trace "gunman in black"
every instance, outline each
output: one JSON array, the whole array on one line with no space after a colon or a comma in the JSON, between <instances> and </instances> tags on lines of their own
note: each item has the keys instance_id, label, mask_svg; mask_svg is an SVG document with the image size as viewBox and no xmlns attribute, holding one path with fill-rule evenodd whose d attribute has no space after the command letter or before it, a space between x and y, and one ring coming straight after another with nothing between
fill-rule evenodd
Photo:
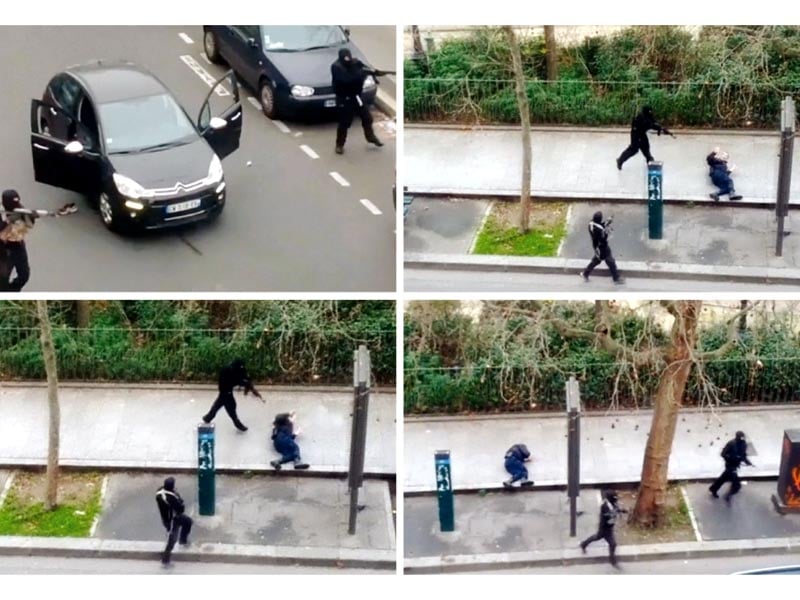
<instances>
[{"instance_id":1,"label":"gunman in black","mask_svg":"<svg viewBox=\"0 0 800 600\"><path fill-rule=\"evenodd\" d=\"M3 214L0 214L0 291L20 292L29 280L30 274L30 269L26 245L24 238L27 233L34 225L37 215L14 213L14 211L23 208L18 193L14 190L4 190L2 194L2 200ZM11 281L11 275L14 271L17 275Z\"/></svg>"},{"instance_id":2,"label":"gunman in black","mask_svg":"<svg viewBox=\"0 0 800 600\"><path fill-rule=\"evenodd\" d=\"M336 97L339 119L338 124L335 150L337 154L343 154L348 130L356 114L360 117L366 141L379 147L384 145L376 136L373 129L373 120L369 110L361 97L365 79L370 75L377 76L380 72L368 69L360 60L353 58L349 49L343 48L339 50L339 58L331 66L332 83Z\"/></svg>"},{"instance_id":3,"label":"gunman in black","mask_svg":"<svg viewBox=\"0 0 800 600\"><path fill-rule=\"evenodd\" d=\"M597 533L591 536L580 543L581 550L586 554L586 547L593 542L601 539L605 539L609 547L609 559L612 566L619 568L615 554L615 550L617 545L614 533L614 529L618 515L621 513L627 513L628 511L618 505L618 497L616 492L612 490L608 490L603 493L604 500L601 506L599 524Z\"/></svg>"},{"instance_id":4,"label":"gunman in black","mask_svg":"<svg viewBox=\"0 0 800 600\"><path fill-rule=\"evenodd\" d=\"M640 151L641 151L648 163L653 161L654 159L650 151L650 147L647 132L651 130L657 131L659 136L663 133L670 135L673 134L654 120L655 118L652 110L649 106L645 106L632 120L631 131L631 143L616 160L617 167L620 171L624 163Z\"/></svg>"},{"instance_id":5,"label":"gunman in black","mask_svg":"<svg viewBox=\"0 0 800 600\"><path fill-rule=\"evenodd\" d=\"M221 370L219 377L219 394L208 413L203 418L204 423L210 423L215 417L220 408L224 407L236 428L243 432L249 430L239 419L236 412L236 402L232 392L235 387L243 387L246 395L250 393L263 401L262 397L254 387L246 370L244 363L241 359L237 359Z\"/></svg>"},{"instance_id":6,"label":"gunman in black","mask_svg":"<svg viewBox=\"0 0 800 600\"><path fill-rule=\"evenodd\" d=\"M739 492L741 484L738 474L738 469L743 463L749 466L753 466L747 456L747 444L744 432L737 431L734 439L730 440L722 450L721 455L725 462L725 467L723 472L713 483L708 490L715 499L719 497L717 493L723 484L727 482L731 483L728 493L724 497L725 501L729 503L732 496Z\"/></svg>"},{"instance_id":7,"label":"gunman in black","mask_svg":"<svg viewBox=\"0 0 800 600\"><path fill-rule=\"evenodd\" d=\"M167 545L162 555L162 565L169 565L172 551L177 540L182 545L188 545L188 539L193 523L192 519L186 515L184 501L175 489L175 479L169 476L156 494L156 499L162 522L168 533Z\"/></svg>"},{"instance_id":8,"label":"gunman in black","mask_svg":"<svg viewBox=\"0 0 800 600\"><path fill-rule=\"evenodd\" d=\"M618 272L617 266L608 242L612 219L606 222L603 221L603 216L601 211L597 211L590 222L588 227L594 251L594 255L584 271L581 272L581 276L585 281L589 282L589 276L595 267L604 261L610 270L613 280L617 284L625 283Z\"/></svg>"}]
</instances>

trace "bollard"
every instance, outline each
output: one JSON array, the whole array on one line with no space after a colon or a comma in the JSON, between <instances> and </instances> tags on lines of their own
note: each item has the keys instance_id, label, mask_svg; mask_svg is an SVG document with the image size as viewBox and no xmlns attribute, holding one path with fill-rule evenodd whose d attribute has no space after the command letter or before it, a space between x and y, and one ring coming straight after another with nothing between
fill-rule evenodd
<instances>
[{"instance_id":1,"label":"bollard","mask_svg":"<svg viewBox=\"0 0 800 600\"><path fill-rule=\"evenodd\" d=\"M580 416L581 410L579 384L574 375L571 375L566 385L566 399L568 422L568 466L567 479L568 483L567 490L570 503L570 536L574 538L577 534L577 500L580 494Z\"/></svg>"},{"instance_id":2,"label":"bollard","mask_svg":"<svg viewBox=\"0 0 800 600\"><path fill-rule=\"evenodd\" d=\"M663 175L663 163L655 161L648 163L647 180L648 204L648 225L649 239L663 239L663 197L662 193Z\"/></svg>"},{"instance_id":3,"label":"bollard","mask_svg":"<svg viewBox=\"0 0 800 600\"><path fill-rule=\"evenodd\" d=\"M777 485L777 493L772 496L773 503L777 511L781 514L800 512L800 429L784 430L784 435L779 474Z\"/></svg>"},{"instance_id":4,"label":"bollard","mask_svg":"<svg viewBox=\"0 0 800 600\"><path fill-rule=\"evenodd\" d=\"M441 450L435 452L435 464L440 527L440 531L445 532L451 532L455 530L454 519L454 498L452 488L451 473L450 454L450 450Z\"/></svg>"},{"instance_id":5,"label":"bollard","mask_svg":"<svg viewBox=\"0 0 800 600\"><path fill-rule=\"evenodd\" d=\"M198 428L198 496L199 514L205 516L211 516L215 514L215 433L214 424L200 424Z\"/></svg>"}]
</instances>

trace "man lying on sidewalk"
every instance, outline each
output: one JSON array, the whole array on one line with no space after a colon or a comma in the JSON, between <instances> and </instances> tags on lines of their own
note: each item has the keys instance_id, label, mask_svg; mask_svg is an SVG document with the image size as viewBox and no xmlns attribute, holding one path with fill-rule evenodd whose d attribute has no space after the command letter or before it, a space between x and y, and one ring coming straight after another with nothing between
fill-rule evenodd
<instances>
[{"instance_id":1,"label":"man lying on sidewalk","mask_svg":"<svg viewBox=\"0 0 800 600\"><path fill-rule=\"evenodd\" d=\"M515 444L506 452L504 465L506 470L512 477L507 481L502 482L505 488L512 488L515 482L520 481L520 487L526 487L534 485L534 482L528 479L528 471L524 463L531 460L531 454L525 444Z\"/></svg>"},{"instance_id":2,"label":"man lying on sidewalk","mask_svg":"<svg viewBox=\"0 0 800 600\"><path fill-rule=\"evenodd\" d=\"M273 427L272 438L275 450L281 454L281 458L269 462L276 470L280 470L284 463L293 462L295 469L308 469L309 465L303 462L300 456L300 451L295 439L300 433L300 429L294 430L294 423L296 419L295 412L277 414L273 423Z\"/></svg>"},{"instance_id":3,"label":"man lying on sidewalk","mask_svg":"<svg viewBox=\"0 0 800 600\"><path fill-rule=\"evenodd\" d=\"M728 195L731 201L741 200L742 196L735 193L734 186L731 175L735 168L733 165L728 166L729 154L721 151L718 146L707 156L706 160L709 167L709 175L714 185L718 188L718 192L709 195L715 201L719 201L720 196Z\"/></svg>"}]
</instances>

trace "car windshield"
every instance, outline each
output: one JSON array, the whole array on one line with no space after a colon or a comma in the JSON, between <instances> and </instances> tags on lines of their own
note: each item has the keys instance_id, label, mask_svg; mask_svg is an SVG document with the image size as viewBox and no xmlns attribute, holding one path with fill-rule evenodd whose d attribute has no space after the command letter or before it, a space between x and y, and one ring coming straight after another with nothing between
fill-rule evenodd
<instances>
[{"instance_id":1,"label":"car windshield","mask_svg":"<svg viewBox=\"0 0 800 600\"><path fill-rule=\"evenodd\" d=\"M342 44L347 41L343 31L339 26L261 26L263 38L263 46L266 51L300 51L314 48L334 46Z\"/></svg>"},{"instance_id":2,"label":"car windshield","mask_svg":"<svg viewBox=\"0 0 800 600\"><path fill-rule=\"evenodd\" d=\"M99 105L99 111L108 154L155 149L188 142L198 135L196 130L176 101L168 93L122 100Z\"/></svg>"}]
</instances>

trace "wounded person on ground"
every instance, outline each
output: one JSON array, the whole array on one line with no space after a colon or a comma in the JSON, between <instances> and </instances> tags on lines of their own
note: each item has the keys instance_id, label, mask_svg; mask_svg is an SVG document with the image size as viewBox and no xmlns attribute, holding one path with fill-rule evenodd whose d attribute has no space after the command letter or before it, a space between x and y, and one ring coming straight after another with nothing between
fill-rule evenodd
<instances>
[{"instance_id":1,"label":"wounded person on ground","mask_svg":"<svg viewBox=\"0 0 800 600\"><path fill-rule=\"evenodd\" d=\"M712 182L719 190L715 193L711 193L710 196L714 201L719 201L720 196L728 195L730 201L742 200L742 196L736 193L731 175L735 169L735 165L728 165L729 157L728 152L722 152L719 147L715 147L712 151L705 159L709 167L709 176Z\"/></svg>"},{"instance_id":2,"label":"wounded person on ground","mask_svg":"<svg viewBox=\"0 0 800 600\"><path fill-rule=\"evenodd\" d=\"M274 419L272 437L274 447L277 452L281 454L281 458L269 462L276 470L280 470L285 463L294 462L294 469L308 469L309 465L301 460L299 447L295 440L300 433L300 429L295 430L294 425L296 420L296 416L295 412L278 414Z\"/></svg>"}]
</instances>

